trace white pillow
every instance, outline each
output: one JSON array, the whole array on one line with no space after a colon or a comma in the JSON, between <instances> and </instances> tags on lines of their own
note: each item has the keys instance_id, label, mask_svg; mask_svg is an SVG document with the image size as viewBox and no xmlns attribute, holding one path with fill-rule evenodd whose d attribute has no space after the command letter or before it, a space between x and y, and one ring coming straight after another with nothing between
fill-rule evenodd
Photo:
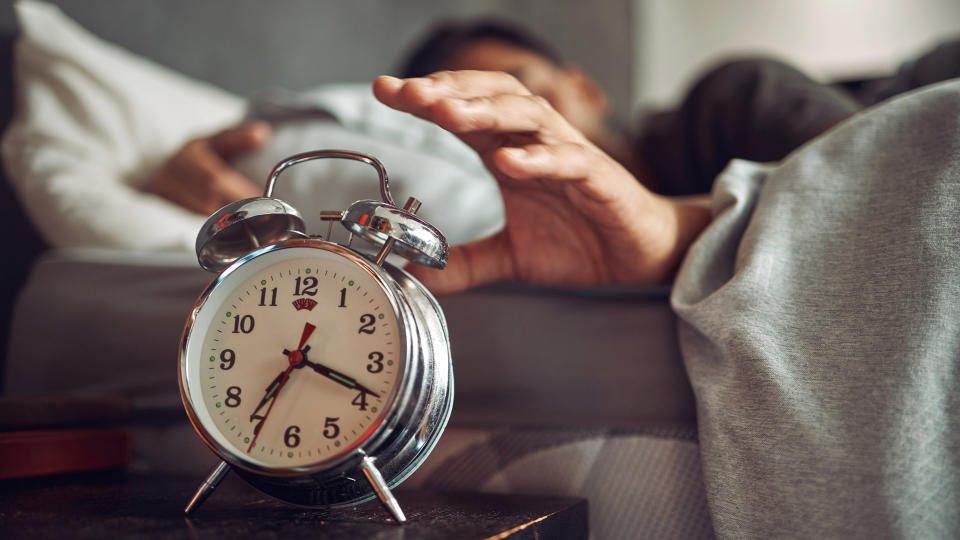
<instances>
[{"instance_id":1,"label":"white pillow","mask_svg":"<svg viewBox=\"0 0 960 540\"><path fill-rule=\"evenodd\" d=\"M93 36L50 4L23 0L14 6L22 32L15 50L16 113L2 140L3 159L10 179L36 226L52 246L107 247L130 249L192 249L198 231L206 216L200 216L140 190L147 182L151 171L190 137L209 134L240 121L245 113L245 102L238 97L186 77Z\"/></svg>"},{"instance_id":2,"label":"white pillow","mask_svg":"<svg viewBox=\"0 0 960 540\"><path fill-rule=\"evenodd\" d=\"M172 71L93 36L48 3L21 0L15 7L22 31L14 59L18 110L2 141L3 158L11 180L29 214L49 243L56 247L86 247L145 250L193 250L197 232L207 216L195 214L143 190L153 171L188 139L209 134L242 121L247 111L246 101ZM500 191L477 155L453 135L432 124L384 106L373 97L368 84L327 85L306 93L274 93L272 103L287 121L275 121L274 136L265 147L239 159L234 165L255 182L263 182L275 163L292 154L318 148L344 148L369 153L381 159L394 179L393 188L400 204L411 194L423 201L422 215L441 229L454 244L493 234L505 224ZM318 210L339 210L355 200L380 196L369 169L352 167L342 162L326 162L287 173L278 195L290 199L305 216L312 232L325 232L323 224L312 219Z\"/></svg>"}]
</instances>

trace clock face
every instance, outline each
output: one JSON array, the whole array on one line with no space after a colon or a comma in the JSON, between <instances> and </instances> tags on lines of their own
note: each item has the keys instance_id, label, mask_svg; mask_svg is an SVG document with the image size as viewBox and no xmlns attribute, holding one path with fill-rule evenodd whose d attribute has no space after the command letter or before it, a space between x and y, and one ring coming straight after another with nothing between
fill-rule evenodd
<instances>
[{"instance_id":1,"label":"clock face","mask_svg":"<svg viewBox=\"0 0 960 540\"><path fill-rule=\"evenodd\" d=\"M198 312L185 347L185 391L196 418L221 452L244 464L267 470L306 469L341 455L361 444L382 422L393 401L404 370L405 338L393 302L375 273L341 254L345 250L330 245L325 249L299 247L271 250L225 272Z\"/></svg>"}]
</instances>

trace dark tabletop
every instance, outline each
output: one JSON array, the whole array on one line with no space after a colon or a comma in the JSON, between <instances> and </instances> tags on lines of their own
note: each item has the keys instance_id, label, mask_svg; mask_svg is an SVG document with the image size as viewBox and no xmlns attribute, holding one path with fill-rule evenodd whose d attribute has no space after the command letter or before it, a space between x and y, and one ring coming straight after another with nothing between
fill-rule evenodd
<instances>
[{"instance_id":1,"label":"dark tabletop","mask_svg":"<svg viewBox=\"0 0 960 540\"><path fill-rule=\"evenodd\" d=\"M442 493L402 490L395 492L409 520L406 524L396 525L377 501L351 508L331 510L298 508L277 501L259 492L231 473L212 496L188 519L183 516L183 508L202 479L128 474L116 472L0 482L0 537L5 538L248 538L369 538L373 539L512 538L586 539L588 534L587 501L575 498L467 493Z\"/></svg>"}]
</instances>

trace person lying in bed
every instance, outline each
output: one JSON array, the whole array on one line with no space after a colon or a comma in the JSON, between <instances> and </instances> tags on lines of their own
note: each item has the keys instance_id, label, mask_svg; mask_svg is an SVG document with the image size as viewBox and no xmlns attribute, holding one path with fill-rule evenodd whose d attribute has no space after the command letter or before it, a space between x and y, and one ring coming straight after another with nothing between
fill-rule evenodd
<instances>
[{"instance_id":1,"label":"person lying in bed","mask_svg":"<svg viewBox=\"0 0 960 540\"><path fill-rule=\"evenodd\" d=\"M671 277L685 254L671 294L684 360L697 399L700 452L711 517L718 537L955 537L960 528L960 450L958 374L960 370L960 243L960 123L960 79L925 88L856 115L773 166L735 160L720 176L712 197L670 198L652 193L622 166L514 77L501 72L445 71L417 79L377 78L372 89L384 104L431 121L459 136L481 156L500 184L506 208L506 228L495 236L453 248L447 270L418 272L431 290L449 292L503 279L559 287L650 283Z\"/></svg>"},{"instance_id":2,"label":"person lying in bed","mask_svg":"<svg viewBox=\"0 0 960 540\"><path fill-rule=\"evenodd\" d=\"M960 264L958 207L960 182L960 79L921 90L843 120L860 107L841 104L821 118L834 127L772 166L736 160L720 175L712 196L668 197L656 194L542 96L503 72L448 71L407 79L379 77L372 88L382 103L431 121L456 134L480 155L501 186L506 210L506 228L495 236L453 248L447 271L420 271L419 276L433 291L450 292L494 281L514 280L556 287L650 283L675 277L670 303L678 316L679 342L697 400L700 452L711 517L717 537L954 537L960 529L958 457L958 384ZM776 69L787 80L797 81L790 71ZM788 117L774 116L769 123L786 122ZM817 100L794 102L812 108ZM719 111L712 121L731 118Z\"/></svg>"},{"instance_id":3,"label":"person lying in bed","mask_svg":"<svg viewBox=\"0 0 960 540\"><path fill-rule=\"evenodd\" d=\"M674 196L708 193L718 173L734 158L763 162L778 161L807 141L866 106L907 90L960 74L960 41L948 42L920 59L907 63L895 76L865 84L855 94L817 82L787 64L763 57L723 63L698 79L678 109L643 116L632 131L619 127L629 122L609 117L608 99L603 89L579 67L566 62L540 38L513 23L486 19L443 23L431 30L405 58L399 74L406 79L445 70L503 71L512 74L534 94L541 96L584 136L655 193ZM260 188L228 165L230 159L260 147L269 139L269 126L257 121L208 137L192 140L155 173L150 190L200 214L209 214L230 201L259 194Z\"/></svg>"},{"instance_id":4,"label":"person lying in bed","mask_svg":"<svg viewBox=\"0 0 960 540\"><path fill-rule=\"evenodd\" d=\"M506 227L494 236L455 247L444 272L422 271L418 275L433 291L450 292L494 281L513 280L557 287L652 283L676 276L670 301L679 318L679 341L697 401L700 450L711 516L719 537L954 537L960 528L960 482L957 377L960 358L958 295L960 291L960 227L956 203L960 196L960 80L917 91L843 121L773 166L735 160L719 177L712 196L668 197L656 193L560 113L550 102L507 73L466 70L406 79L382 77L374 82L373 92L385 105L424 118L456 134L478 154L500 185L506 210Z\"/></svg>"}]
</instances>

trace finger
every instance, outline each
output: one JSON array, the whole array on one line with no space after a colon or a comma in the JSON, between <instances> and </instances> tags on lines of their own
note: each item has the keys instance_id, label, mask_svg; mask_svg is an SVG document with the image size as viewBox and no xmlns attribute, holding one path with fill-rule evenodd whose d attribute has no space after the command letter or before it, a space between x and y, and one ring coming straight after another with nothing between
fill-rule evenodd
<instances>
[{"instance_id":1,"label":"finger","mask_svg":"<svg viewBox=\"0 0 960 540\"><path fill-rule=\"evenodd\" d=\"M466 100L456 99L442 99L432 106L429 113L433 121L441 127L456 134L470 133L480 131L504 133L536 132L540 137L547 139L580 141L582 137L550 104L547 100L539 96L529 95L501 94L503 95L478 97Z\"/></svg>"},{"instance_id":2,"label":"finger","mask_svg":"<svg viewBox=\"0 0 960 540\"><path fill-rule=\"evenodd\" d=\"M259 148L269 140L271 131L269 124L261 121L255 121L224 130L210 137L208 141L211 148L221 157L225 159Z\"/></svg>"},{"instance_id":3,"label":"finger","mask_svg":"<svg viewBox=\"0 0 960 540\"><path fill-rule=\"evenodd\" d=\"M245 176L231 169L222 171L218 179L217 192L221 199L221 206L234 201L259 196L261 192L257 185Z\"/></svg>"},{"instance_id":4,"label":"finger","mask_svg":"<svg viewBox=\"0 0 960 540\"><path fill-rule=\"evenodd\" d=\"M557 144L533 144L520 147L500 147L493 152L493 161L496 167L507 176L518 180L539 179L547 179L568 181L585 179L591 176L599 176L607 173L610 165L603 155L582 143L559 143Z\"/></svg>"},{"instance_id":5,"label":"finger","mask_svg":"<svg viewBox=\"0 0 960 540\"><path fill-rule=\"evenodd\" d=\"M230 166L206 144L194 140L170 162L166 174L174 178L179 202L190 209L205 214L210 214L227 204L237 200L258 196L260 192L259 188L249 179Z\"/></svg>"},{"instance_id":6,"label":"finger","mask_svg":"<svg viewBox=\"0 0 960 540\"><path fill-rule=\"evenodd\" d=\"M427 77L406 79L399 79L387 76L378 77L374 82L373 89L375 96L383 103L393 108L420 116L427 114L430 107L441 99L450 98L468 99L478 97L506 94L529 95L530 91L512 75L501 72L464 70L466 71L444 71L432 74Z\"/></svg>"},{"instance_id":7,"label":"finger","mask_svg":"<svg viewBox=\"0 0 960 540\"><path fill-rule=\"evenodd\" d=\"M506 233L502 232L491 237L451 248L447 266L444 270L437 270L417 265L408 266L407 270L435 294L449 294L485 284L500 281L511 281L515 279L515 272L509 247L509 240Z\"/></svg>"}]
</instances>

